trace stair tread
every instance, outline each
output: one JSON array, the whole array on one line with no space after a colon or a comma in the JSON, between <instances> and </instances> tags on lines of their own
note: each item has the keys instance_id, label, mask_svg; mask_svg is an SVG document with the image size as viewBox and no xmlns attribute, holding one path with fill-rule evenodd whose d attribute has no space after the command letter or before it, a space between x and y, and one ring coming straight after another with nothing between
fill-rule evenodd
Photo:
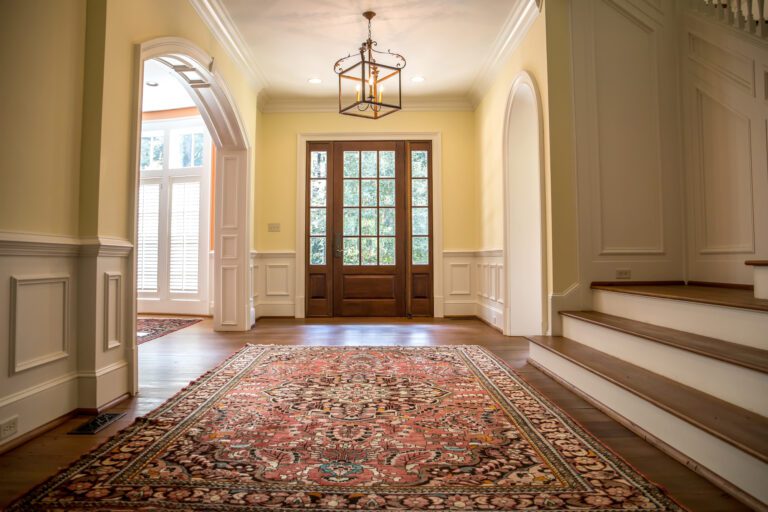
<instances>
[{"instance_id":1,"label":"stair tread","mask_svg":"<svg viewBox=\"0 0 768 512\"><path fill-rule=\"evenodd\" d=\"M560 311L561 315L574 318L622 332L730 363L764 373L768 373L768 351L754 347L651 324L595 311Z\"/></svg>"},{"instance_id":2,"label":"stair tread","mask_svg":"<svg viewBox=\"0 0 768 512\"><path fill-rule=\"evenodd\" d=\"M631 392L678 417L708 432L765 462L768 462L768 418L744 409L682 384L589 347L568 338L557 336L529 336L529 340L538 345L557 354Z\"/></svg>"},{"instance_id":3,"label":"stair tread","mask_svg":"<svg viewBox=\"0 0 768 512\"><path fill-rule=\"evenodd\" d=\"M604 284L594 283L591 289L648 296L667 299L709 304L728 307L761 311L768 311L768 299L756 299L752 290L714 286L708 286L677 284L666 285L628 284Z\"/></svg>"}]
</instances>

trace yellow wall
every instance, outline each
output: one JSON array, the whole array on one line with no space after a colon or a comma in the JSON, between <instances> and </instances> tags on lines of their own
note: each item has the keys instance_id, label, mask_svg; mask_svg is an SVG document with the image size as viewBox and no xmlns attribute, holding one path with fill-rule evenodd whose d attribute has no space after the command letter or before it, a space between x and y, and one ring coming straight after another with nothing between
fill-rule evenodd
<instances>
[{"instance_id":1,"label":"yellow wall","mask_svg":"<svg viewBox=\"0 0 768 512\"><path fill-rule=\"evenodd\" d=\"M381 132L440 132L442 137L443 220L445 249L467 250L477 246L476 230L473 131L473 112L400 112L376 121L355 118L334 113L261 113L258 145L261 149L257 169L254 234L257 249L263 251L295 250L297 142L298 133L344 132L348 133ZM267 224L277 222L281 224L280 233L268 233Z\"/></svg>"},{"instance_id":2,"label":"yellow wall","mask_svg":"<svg viewBox=\"0 0 768 512\"><path fill-rule=\"evenodd\" d=\"M547 221L547 242L550 256L548 281L552 292L561 292L578 280L577 264L575 186L573 167L569 60L570 56L568 20L568 6L566 0L548 0L541 14L533 24L523 41L509 58L481 101L475 113L475 133L477 181L478 227L478 250L503 249L503 181L502 142L507 100L515 77L522 71L527 71L535 80L540 95L543 119L545 176L549 214Z\"/></svg>"},{"instance_id":3,"label":"yellow wall","mask_svg":"<svg viewBox=\"0 0 768 512\"><path fill-rule=\"evenodd\" d=\"M108 0L106 14L106 36L104 44L103 110L101 124L98 195L98 220L97 233L80 233L84 235L96 234L121 238L131 238L134 169L131 164L133 153L134 95L136 86L135 45L154 38L172 35L190 40L215 58L217 72L223 77L237 106L252 146L256 130L256 93L212 35L187 0L132 0L128 2L121 0Z\"/></svg>"},{"instance_id":4,"label":"yellow wall","mask_svg":"<svg viewBox=\"0 0 768 512\"><path fill-rule=\"evenodd\" d=\"M74 236L78 234L78 212L81 118L83 90L83 60L85 40L85 0L54 2L39 0L4 0L0 5L0 69L4 70L0 83L0 138L4 145L0 174L0 231L9 231Z\"/></svg>"}]
</instances>

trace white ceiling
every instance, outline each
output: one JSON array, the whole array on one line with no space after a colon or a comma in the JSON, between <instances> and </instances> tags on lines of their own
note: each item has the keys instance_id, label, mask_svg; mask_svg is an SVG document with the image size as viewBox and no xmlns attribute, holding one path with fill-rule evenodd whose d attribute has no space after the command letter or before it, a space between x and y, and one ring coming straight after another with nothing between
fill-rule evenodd
<instances>
[{"instance_id":1,"label":"white ceiling","mask_svg":"<svg viewBox=\"0 0 768 512\"><path fill-rule=\"evenodd\" d=\"M407 64L403 72L403 99L467 99L474 84L508 40L520 0L221 0L221 5L242 41L251 64L264 83L263 91L270 100L279 100L334 98L337 94L338 80L332 65L339 58L357 50L367 36L367 23L360 13L369 9L377 12L372 25L373 37L381 51L389 49L406 57ZM322 83L314 86L306 82L311 77L321 78ZM414 84L411 80L415 75L424 77L424 82Z\"/></svg>"},{"instance_id":2,"label":"white ceiling","mask_svg":"<svg viewBox=\"0 0 768 512\"><path fill-rule=\"evenodd\" d=\"M190 107L195 105L176 73L166 66L154 60L147 60L144 66L144 78L142 104L142 111L146 112L153 111ZM154 82L158 84L156 87L148 86L147 82Z\"/></svg>"}]
</instances>

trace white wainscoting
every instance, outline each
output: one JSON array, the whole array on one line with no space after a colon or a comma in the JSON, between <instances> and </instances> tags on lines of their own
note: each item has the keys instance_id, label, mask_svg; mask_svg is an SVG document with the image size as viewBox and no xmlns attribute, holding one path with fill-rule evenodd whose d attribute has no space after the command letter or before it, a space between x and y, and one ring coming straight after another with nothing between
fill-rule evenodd
<instances>
[{"instance_id":1,"label":"white wainscoting","mask_svg":"<svg viewBox=\"0 0 768 512\"><path fill-rule=\"evenodd\" d=\"M689 280L753 284L752 269L744 265L744 260L768 258L768 88L768 48L764 42L746 37L695 12L685 12L680 38L686 159L686 196L689 222L687 226Z\"/></svg>"},{"instance_id":2,"label":"white wainscoting","mask_svg":"<svg viewBox=\"0 0 768 512\"><path fill-rule=\"evenodd\" d=\"M251 251L251 297L255 312L255 318L266 317L294 317L296 312L295 267L296 263L295 252L291 251L281 252L267 252Z\"/></svg>"},{"instance_id":3,"label":"white wainscoting","mask_svg":"<svg viewBox=\"0 0 768 512\"><path fill-rule=\"evenodd\" d=\"M18 415L18 433L3 440L3 444L79 408L92 410L126 394L129 389L129 367L134 343L133 322L129 322L130 304L123 278L129 270L128 261L132 248L128 241L107 239L83 239L32 234L0 232L0 363L0 421Z\"/></svg>"},{"instance_id":4,"label":"white wainscoting","mask_svg":"<svg viewBox=\"0 0 768 512\"><path fill-rule=\"evenodd\" d=\"M674 2L651 3L640 0L607 0L603 1L572 3L573 70L579 217L580 272L585 282L616 279L618 270L630 270L632 280L682 279L684 270L684 241L682 196L682 153L680 136L677 51L678 37L677 14Z\"/></svg>"},{"instance_id":5,"label":"white wainscoting","mask_svg":"<svg viewBox=\"0 0 768 512\"><path fill-rule=\"evenodd\" d=\"M502 331L504 323L504 271L502 250L493 250L489 251L443 251L444 277L444 316L476 316Z\"/></svg>"}]
</instances>

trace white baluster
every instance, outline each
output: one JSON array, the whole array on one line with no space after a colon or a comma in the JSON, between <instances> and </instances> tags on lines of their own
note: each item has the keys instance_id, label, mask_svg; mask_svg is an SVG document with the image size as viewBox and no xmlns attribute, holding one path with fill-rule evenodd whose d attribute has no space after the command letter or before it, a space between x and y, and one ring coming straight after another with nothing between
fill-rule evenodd
<instances>
[{"instance_id":1,"label":"white baluster","mask_svg":"<svg viewBox=\"0 0 768 512\"><path fill-rule=\"evenodd\" d=\"M734 21L733 0L727 0L726 9L726 22L731 26L735 25Z\"/></svg>"},{"instance_id":2,"label":"white baluster","mask_svg":"<svg viewBox=\"0 0 768 512\"><path fill-rule=\"evenodd\" d=\"M764 38L768 37L768 27L766 27L765 4L765 0L757 0L758 12L757 35Z\"/></svg>"}]
</instances>

